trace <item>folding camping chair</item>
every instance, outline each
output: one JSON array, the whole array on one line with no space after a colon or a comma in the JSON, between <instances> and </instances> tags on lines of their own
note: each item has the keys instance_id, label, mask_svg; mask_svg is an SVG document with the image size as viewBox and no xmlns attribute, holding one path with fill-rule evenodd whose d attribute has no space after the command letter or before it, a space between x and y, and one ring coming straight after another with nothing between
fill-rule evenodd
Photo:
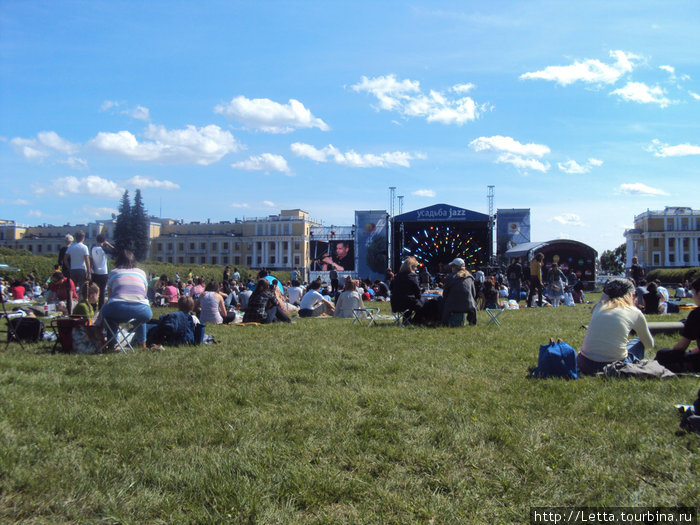
<instances>
[{"instance_id":1,"label":"folding camping chair","mask_svg":"<svg viewBox=\"0 0 700 525\"><path fill-rule=\"evenodd\" d=\"M485 310L488 315L490 319L487 323L487 326L492 323L494 323L500 327L500 323L498 318L507 308L505 307L498 309L492 309L486 308Z\"/></svg>"},{"instance_id":2,"label":"folding camping chair","mask_svg":"<svg viewBox=\"0 0 700 525\"><path fill-rule=\"evenodd\" d=\"M106 338L106 342L101 346L99 351L101 352L108 348L112 347L126 354L129 350L135 352L131 342L138 328L147 321L143 321L132 318L125 322L120 322L115 324L116 328L113 330L108 322L103 323Z\"/></svg>"},{"instance_id":3,"label":"folding camping chair","mask_svg":"<svg viewBox=\"0 0 700 525\"><path fill-rule=\"evenodd\" d=\"M407 327L412 325L411 319L412 317L412 310L407 309L403 311L392 311L393 321L392 325L395 326Z\"/></svg>"},{"instance_id":4,"label":"folding camping chair","mask_svg":"<svg viewBox=\"0 0 700 525\"><path fill-rule=\"evenodd\" d=\"M6 309L5 302L0 297L0 302L2 306L2 313L0 318L5 319L6 325L6 329L1 332L7 333L7 337L5 349L9 347L10 342L18 342L24 351L24 346L20 337L18 336L17 332L19 325L22 321L23 314L18 312L8 312Z\"/></svg>"},{"instance_id":5,"label":"folding camping chair","mask_svg":"<svg viewBox=\"0 0 700 525\"><path fill-rule=\"evenodd\" d=\"M362 326L371 326L375 323L376 317L379 311L379 308L357 308L353 310L353 320L351 324L359 323Z\"/></svg>"}]
</instances>

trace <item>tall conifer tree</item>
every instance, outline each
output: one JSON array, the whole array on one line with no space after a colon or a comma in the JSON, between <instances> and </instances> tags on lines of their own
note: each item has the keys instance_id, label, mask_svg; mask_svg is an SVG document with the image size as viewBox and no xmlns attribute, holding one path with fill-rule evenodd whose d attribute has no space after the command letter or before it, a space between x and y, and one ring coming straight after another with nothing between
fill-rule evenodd
<instances>
[{"instance_id":1,"label":"tall conifer tree","mask_svg":"<svg viewBox=\"0 0 700 525\"><path fill-rule=\"evenodd\" d=\"M143 203L140 189L136 189L133 205L131 209L131 221L133 240L133 248L134 254L137 260L145 260L148 254L149 240L149 220L145 209Z\"/></svg>"},{"instance_id":2,"label":"tall conifer tree","mask_svg":"<svg viewBox=\"0 0 700 525\"><path fill-rule=\"evenodd\" d=\"M119 212L116 219L114 233L115 247L119 250L127 249L133 251L133 247L132 243L133 237L131 229L131 206L130 204L128 190L125 190L122 197L119 207Z\"/></svg>"}]
</instances>

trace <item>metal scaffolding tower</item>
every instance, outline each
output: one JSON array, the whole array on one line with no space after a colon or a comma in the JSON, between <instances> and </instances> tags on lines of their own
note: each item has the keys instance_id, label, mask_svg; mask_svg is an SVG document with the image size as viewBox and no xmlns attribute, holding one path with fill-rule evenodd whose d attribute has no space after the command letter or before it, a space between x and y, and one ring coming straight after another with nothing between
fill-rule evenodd
<instances>
[{"instance_id":1,"label":"metal scaffolding tower","mask_svg":"<svg viewBox=\"0 0 700 525\"><path fill-rule=\"evenodd\" d=\"M490 262L491 265L495 264L496 259L496 255L494 249L494 227L495 223L494 210L494 203L495 185L487 185L488 190L487 192L488 204L489 226L489 234Z\"/></svg>"}]
</instances>

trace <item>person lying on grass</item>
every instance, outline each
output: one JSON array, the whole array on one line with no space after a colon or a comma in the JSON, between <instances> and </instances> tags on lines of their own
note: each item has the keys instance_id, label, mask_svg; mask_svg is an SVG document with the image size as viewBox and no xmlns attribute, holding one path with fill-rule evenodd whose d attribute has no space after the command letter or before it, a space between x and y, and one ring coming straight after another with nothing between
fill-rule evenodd
<instances>
[{"instance_id":1,"label":"person lying on grass","mask_svg":"<svg viewBox=\"0 0 700 525\"><path fill-rule=\"evenodd\" d=\"M586 335L577 359L579 372L583 374L594 374L600 371L608 364L618 361L636 362L644 358L645 349L654 347L654 340L649 330L645 316L635 305L634 287L631 281L624 279L613 279L606 283L600 302L594 307ZM639 337L628 341L632 329Z\"/></svg>"}]
</instances>

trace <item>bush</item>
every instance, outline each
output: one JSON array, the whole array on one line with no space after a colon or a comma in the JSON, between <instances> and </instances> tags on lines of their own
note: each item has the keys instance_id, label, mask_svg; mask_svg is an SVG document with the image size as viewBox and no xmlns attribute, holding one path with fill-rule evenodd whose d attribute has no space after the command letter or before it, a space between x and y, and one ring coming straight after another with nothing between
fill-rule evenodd
<instances>
[{"instance_id":1,"label":"bush","mask_svg":"<svg viewBox=\"0 0 700 525\"><path fill-rule=\"evenodd\" d=\"M682 283L686 280L692 281L695 279L700 277L700 267L689 267L685 268L679 268L657 269L650 271L647 275L647 280L659 280L663 283Z\"/></svg>"},{"instance_id":2,"label":"bush","mask_svg":"<svg viewBox=\"0 0 700 525\"><path fill-rule=\"evenodd\" d=\"M3 279L12 280L26 275L33 270L40 283L49 278L54 269L54 265L57 263L58 253L52 253L41 256L37 256L26 250L16 250L11 248L3 247L0 250L0 261L14 267L20 268L20 272L12 271L0 271L0 275Z\"/></svg>"}]
</instances>

